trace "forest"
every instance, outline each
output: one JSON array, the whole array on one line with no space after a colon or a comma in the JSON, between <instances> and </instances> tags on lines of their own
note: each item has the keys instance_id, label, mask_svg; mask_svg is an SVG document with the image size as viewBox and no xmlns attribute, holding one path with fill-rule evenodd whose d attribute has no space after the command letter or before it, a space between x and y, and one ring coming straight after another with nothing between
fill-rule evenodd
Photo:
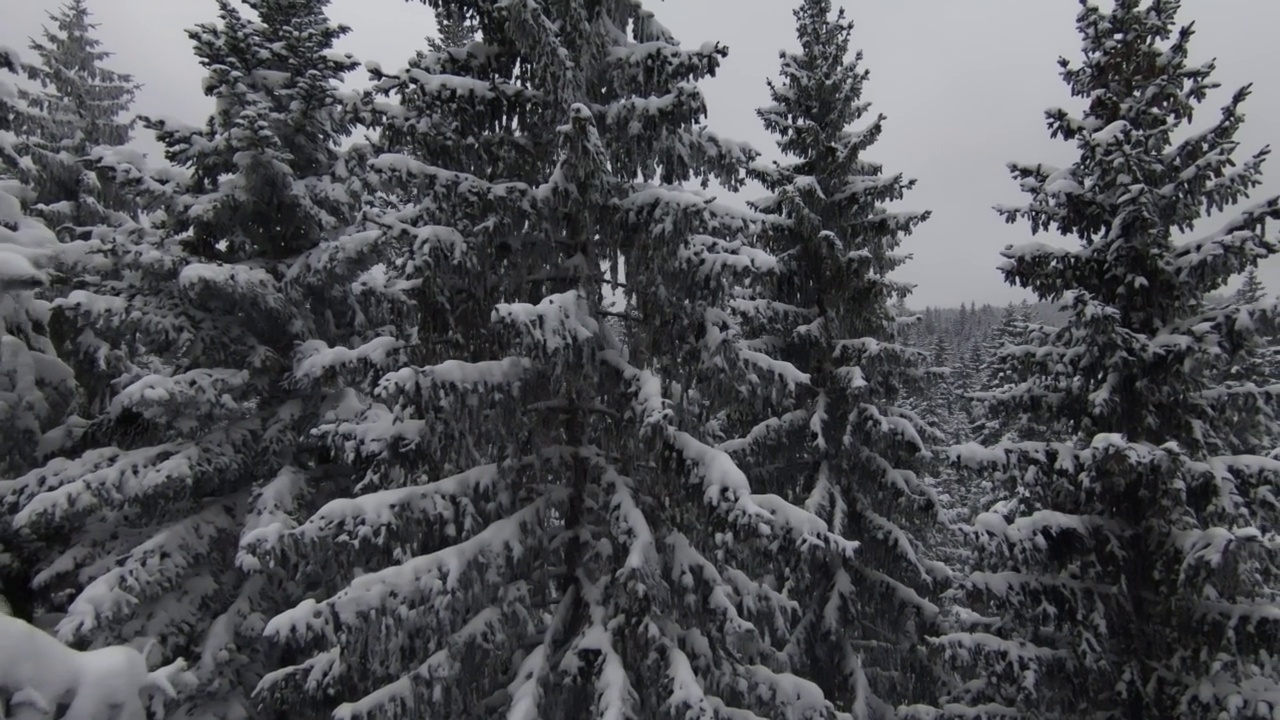
<instances>
[{"instance_id":1,"label":"forest","mask_svg":"<svg viewBox=\"0 0 1280 720\"><path fill-rule=\"evenodd\" d=\"M1270 150L1239 144L1250 87L1217 89L1214 62L1193 63L1194 26L1175 0L1080 0L1077 56L1060 60L1062 107L1044 111L1045 133L1073 153L1061 168L1023 157L1007 169L1024 202L991 209L1027 235L990 262L1033 302L920 309L894 271L911 261L911 234L932 216L910 204L914 181L872 155L887 119L863 99L869 79L853 18L829 0L798 0L794 51L783 51L759 116L782 160L714 132L699 84L733 59L722 44L681 45L661 22L662 2L634 0L429 0L438 28L395 73L333 49L349 29L326 16L327 0L216 0L216 17L187 31L213 111L201 125L132 113L138 82L112 69L88 0L66 0L27 48L0 48L0 718L263 720L439 718L529 720L1280 720L1280 326L1256 266L1279 250L1280 198L1254 198ZM743 208L716 198L711 183L734 193L753 182L765 191ZM131 144L145 133L165 149L151 158Z\"/></svg>"}]
</instances>

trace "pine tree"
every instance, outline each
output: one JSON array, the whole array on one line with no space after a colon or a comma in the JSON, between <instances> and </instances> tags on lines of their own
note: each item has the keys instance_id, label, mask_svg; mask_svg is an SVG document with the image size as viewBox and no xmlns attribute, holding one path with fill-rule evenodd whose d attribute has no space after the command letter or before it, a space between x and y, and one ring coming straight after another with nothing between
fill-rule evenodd
<instances>
[{"instance_id":1,"label":"pine tree","mask_svg":"<svg viewBox=\"0 0 1280 720\"><path fill-rule=\"evenodd\" d=\"M1247 348L1231 360L1214 378L1220 385L1223 393L1241 398L1244 402L1235 402L1221 409L1220 418L1233 424L1233 430L1223 432L1231 449L1241 453L1264 452L1270 454L1280 447L1280 418L1276 415L1280 407L1280 349L1277 345L1275 332L1265 327L1258 327ZM1232 296L1230 303L1246 311L1265 304L1267 295L1254 266L1244 274L1241 286Z\"/></svg>"},{"instance_id":2,"label":"pine tree","mask_svg":"<svg viewBox=\"0 0 1280 720\"><path fill-rule=\"evenodd\" d=\"M183 698L178 715L193 718L255 717L256 708L248 693L278 660L261 638L262 622L308 593L285 569L260 567L244 548L288 528L291 512L314 496L323 503L330 476L345 472L308 439L326 405L340 400L341 383L323 375L323 349L372 332L352 291L367 235L345 235L361 191L339 146L351 126L335 84L356 64L331 48L347 29L327 22L323 0L252 0L249 18L228 0L219 4L219 21L189 30L216 109L203 129L152 121L170 161L186 172L132 167L130 153L109 153L100 158L107 170L133 179L154 211L146 222L122 223L108 236L66 243L66 254L82 274L58 305L84 386L81 417L46 435L41 447L52 456L47 465L17 479L2 499L19 529L46 549L35 581L45 610L66 610L57 630L62 639L99 647L142 634L156 637L162 654L200 658L192 669L199 686Z\"/></svg>"},{"instance_id":3,"label":"pine tree","mask_svg":"<svg viewBox=\"0 0 1280 720\"><path fill-rule=\"evenodd\" d=\"M371 97L369 113L383 112L377 143L391 146L372 160L373 176L404 202L373 215L407 254L393 277L417 303L418 325L402 332L413 365L387 363L335 413L326 437L365 472L350 498L332 502L263 554L310 569L326 592L271 621L267 635L310 652L308 658L267 678L259 692L272 705L298 707L301 698L349 717L635 717L745 715L827 719L835 711L816 686L785 671L790 600L757 571L801 550L833 559L852 548L819 519L770 495L755 495L730 457L698 438L732 375L749 361L725 309L733 285L771 258L743 243L750 219L682 185L715 177L733 189L752 154L702 127L705 104L696 82L715 71L726 51L715 43L687 51L638 3L431 3L436 12L465 10L482 32L479 46L417 56L405 73L378 76L378 90L400 99L400 108ZM625 349L606 322L604 267L625 269Z\"/></svg>"},{"instance_id":4,"label":"pine tree","mask_svg":"<svg viewBox=\"0 0 1280 720\"><path fill-rule=\"evenodd\" d=\"M972 393L974 413L970 433L973 441L984 446L994 445L1005 440L1018 440L1020 432L1029 437L1037 435L1024 427L1031 419L1007 413L1007 409L1000 406L998 400L1004 393L1017 392L1020 385L1028 380L1033 370L1026 358L1027 351L1034 351L1037 329L1033 324L1029 305L1025 301L1017 306L1010 304L1004 312L998 325L990 332L983 345L983 370ZM994 400L993 407L987 404Z\"/></svg>"},{"instance_id":5,"label":"pine tree","mask_svg":"<svg viewBox=\"0 0 1280 720\"><path fill-rule=\"evenodd\" d=\"M908 259L897 251L902 241L929 213L887 212L884 205L902 199L915 183L864 157L882 133L884 116L871 117L862 95L867 76L860 51L849 57L852 25L841 10L833 16L831 0L806 0L794 11L801 51L781 53L781 80L769 83L773 104L756 112L788 161L756 169L756 175L771 195L756 205L773 219L765 223L764 248L779 259L775 275L750 306L749 325L759 329L752 346L791 372L744 439L727 445L740 454L753 484L800 503L860 547L853 561L835 565L822 558L790 572L784 590L799 602L802 614L788 649L795 672L814 680L844 712L889 717L895 704L926 699L935 687L915 640L915 623L926 624L936 618L939 609L927 598L945 573L924 559L920 533L937 515L936 497L918 474L925 448L921 420L901 407L901 389L917 380L924 355L901 345L891 304L910 293L910 287L887 277Z\"/></svg>"},{"instance_id":6,"label":"pine tree","mask_svg":"<svg viewBox=\"0 0 1280 720\"><path fill-rule=\"evenodd\" d=\"M29 469L35 460L35 448L43 433L61 421L74 396L74 376L70 368L58 358L49 336L50 304L34 293L50 283L49 267L56 258L56 237L37 219L30 216L27 209L34 195L24 178L29 177L32 165L14 129L15 120L29 113L8 76L16 77L22 64L15 52L0 46L0 498L7 494L9 479ZM32 608L27 590L30 560L24 554L25 544L8 530L7 522L0 526L0 604L8 604L19 617L30 619Z\"/></svg>"},{"instance_id":7,"label":"pine tree","mask_svg":"<svg viewBox=\"0 0 1280 720\"><path fill-rule=\"evenodd\" d=\"M1189 64L1190 26L1177 27L1178 2L1119 0L1109 12L1084 3L1076 21L1083 43L1083 63L1061 62L1062 77L1086 108L1080 117L1055 109L1046 113L1051 134L1073 144L1079 155L1068 167L1012 164L1011 173L1032 199L1026 206L998 208L1009 221L1027 220L1033 232L1056 231L1082 242L1074 251L1036 243L1005 249L1004 277L1049 301L1067 300L1070 316L1031 358L1035 371L1026 385L1002 399L1003 407L1044 422L1046 436L994 446L957 448L956 458L992 473L1005 500L974 520L980 564L967 583L971 628L934 641L966 669L953 697L955 717L1107 717L1142 718L1272 717L1280 690L1279 635L1274 614L1278 573L1275 489L1280 463L1229 450L1220 411L1267 400L1251 387L1227 391L1212 384L1213 371L1241 351L1273 310L1265 306L1205 308L1206 295L1278 248L1262 236L1264 221L1280 217L1280 198L1250 206L1213 232L1183 242L1176 236L1204 216L1235 204L1259 184L1266 148L1238 164L1233 159L1248 87L1236 91L1211 126L1190 135L1182 132L1212 87L1213 64Z\"/></svg>"},{"instance_id":8,"label":"pine tree","mask_svg":"<svg viewBox=\"0 0 1280 720\"><path fill-rule=\"evenodd\" d=\"M961 399L955 382L956 368L955 349L950 335L939 325L933 334L926 336L925 340L928 344L925 349L928 365L923 374L923 382L911 392L907 406L919 415L925 425L939 433L939 444L949 445L964 438L963 416L960 409Z\"/></svg>"},{"instance_id":9,"label":"pine tree","mask_svg":"<svg viewBox=\"0 0 1280 720\"><path fill-rule=\"evenodd\" d=\"M435 12L437 31L435 37L428 38L428 46L432 52L442 53L450 49L464 48L469 43L475 39L475 28L461 9L447 7Z\"/></svg>"},{"instance_id":10,"label":"pine tree","mask_svg":"<svg viewBox=\"0 0 1280 720\"><path fill-rule=\"evenodd\" d=\"M1257 267L1250 267L1243 276L1241 287L1236 290L1233 297L1234 302L1239 305L1251 305L1262 302L1266 297L1266 291L1258 275Z\"/></svg>"},{"instance_id":11,"label":"pine tree","mask_svg":"<svg viewBox=\"0 0 1280 720\"><path fill-rule=\"evenodd\" d=\"M975 410L972 394L980 388L986 360L981 340L984 333L976 316L971 316L973 324L964 343L957 348L954 371L951 375L951 387L956 396L955 405L956 422L960 433L956 440L967 440L973 437L966 431L972 426Z\"/></svg>"},{"instance_id":12,"label":"pine tree","mask_svg":"<svg viewBox=\"0 0 1280 720\"><path fill-rule=\"evenodd\" d=\"M91 22L86 0L70 0L55 13L48 13L54 27L43 27L41 39L32 39L30 47L38 60L26 69L38 89L22 93L38 120L26 129L37 171L37 210L55 226L87 227L98 224L114 211L131 209L129 198L85 166L93 150L100 146L122 146L130 142L135 120L125 118L139 87L130 75L115 72L103 66L113 54L101 49L101 42L93 34L98 25Z\"/></svg>"}]
</instances>

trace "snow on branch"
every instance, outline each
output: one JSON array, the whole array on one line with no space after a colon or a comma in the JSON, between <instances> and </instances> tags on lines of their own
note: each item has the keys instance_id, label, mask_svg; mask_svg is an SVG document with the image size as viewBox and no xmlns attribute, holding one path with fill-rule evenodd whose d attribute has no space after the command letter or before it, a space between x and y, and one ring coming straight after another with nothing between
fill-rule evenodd
<instances>
[{"instance_id":1,"label":"snow on branch","mask_svg":"<svg viewBox=\"0 0 1280 720\"><path fill-rule=\"evenodd\" d=\"M764 353L744 349L740 349L737 354L746 364L756 367L784 381L789 390L794 390L797 385L808 385L810 381L810 376L800 370L792 363L776 359Z\"/></svg>"},{"instance_id":2,"label":"snow on branch","mask_svg":"<svg viewBox=\"0 0 1280 720\"><path fill-rule=\"evenodd\" d=\"M244 449L237 441L249 439L243 436L230 437L214 434L199 443L177 442L130 450L113 447L95 449L77 458L55 458L43 467L13 481L0 481L0 495L14 510L13 523L19 527L47 523L63 523L92 514L104 507L114 507L144 495L175 491L190 484L201 473L232 472L244 459Z\"/></svg>"},{"instance_id":3,"label":"snow on branch","mask_svg":"<svg viewBox=\"0 0 1280 720\"><path fill-rule=\"evenodd\" d=\"M605 352L600 357L631 381L637 410L651 428L657 430L667 443L687 464L691 479L702 485L706 502L731 520L766 535L776 531L796 542L801 548L819 546L850 557L859 543L847 540L830 531L825 521L773 494L753 494L746 476L726 451L706 444L691 435L672 426L666 400L662 397L660 381L652 373L632 367L616 353Z\"/></svg>"},{"instance_id":4,"label":"snow on branch","mask_svg":"<svg viewBox=\"0 0 1280 720\"><path fill-rule=\"evenodd\" d=\"M404 342L389 336L379 336L355 348L337 347L330 347L323 340L315 339L306 341L299 345L295 351L293 377L295 381L314 382L321 380L329 373L360 364L370 364L378 368L400 359L396 352L404 348Z\"/></svg>"},{"instance_id":5,"label":"snow on branch","mask_svg":"<svg viewBox=\"0 0 1280 720\"><path fill-rule=\"evenodd\" d=\"M808 424L811 418L810 409L801 408L776 417L770 417L752 427L745 436L722 442L717 448L731 454L747 452L768 442L777 441L790 437L795 430L803 428ZM817 442L824 442L822 435L817 433ZM820 411L822 398L820 397L817 407Z\"/></svg>"},{"instance_id":6,"label":"snow on branch","mask_svg":"<svg viewBox=\"0 0 1280 720\"><path fill-rule=\"evenodd\" d=\"M1258 260L1277 251L1277 243L1264 237L1262 230L1266 221L1280 219L1280 197L1271 197L1244 210L1218 230L1205 236L1179 245L1172 258L1182 282L1197 286L1217 286L1221 281L1250 267Z\"/></svg>"},{"instance_id":7,"label":"snow on branch","mask_svg":"<svg viewBox=\"0 0 1280 720\"><path fill-rule=\"evenodd\" d=\"M136 411L149 418L161 420L172 416L175 407L189 408L203 417L232 415L240 410L242 404L233 399L234 393L247 389L250 377L248 371L219 368L198 368L170 376L154 374L144 376L122 389L111 401L108 411L112 416L118 416L127 410Z\"/></svg>"},{"instance_id":8,"label":"snow on branch","mask_svg":"<svg viewBox=\"0 0 1280 720\"><path fill-rule=\"evenodd\" d=\"M509 323L522 331L527 342L549 355L589 340L597 335L600 326L587 307L586 299L575 289L565 292L547 296L536 305L525 303L502 303L497 305L492 314L493 321Z\"/></svg>"},{"instance_id":9,"label":"snow on branch","mask_svg":"<svg viewBox=\"0 0 1280 720\"><path fill-rule=\"evenodd\" d=\"M532 189L528 184L516 182L494 184L467 173L446 170L428 164L403 154L386 153L370 161L370 168L374 171L397 176L403 179L413 179L424 183L429 187L441 186L453 193L458 201L506 199L524 202L532 198Z\"/></svg>"},{"instance_id":10,"label":"snow on branch","mask_svg":"<svg viewBox=\"0 0 1280 720\"><path fill-rule=\"evenodd\" d=\"M273 547L279 542L280 538L296 528L295 514L308 491L306 473L297 467L287 466L279 471L274 478L257 491L240 535L236 561L237 566L247 572L256 572L262 569L262 564L254 553L261 547Z\"/></svg>"},{"instance_id":11,"label":"snow on branch","mask_svg":"<svg viewBox=\"0 0 1280 720\"><path fill-rule=\"evenodd\" d=\"M499 360L482 361L473 363L451 360L432 366L403 368L387 374L379 381L376 391L377 396L387 398L397 396L427 397L433 388L448 388L464 390L479 390L512 385L524 379L532 367L530 359L512 356Z\"/></svg>"},{"instance_id":12,"label":"snow on branch","mask_svg":"<svg viewBox=\"0 0 1280 720\"><path fill-rule=\"evenodd\" d=\"M729 271L771 272L777 270L777 260L765 251L755 248L740 240L726 240L706 235L692 235L680 250L679 258L695 268L699 277L720 276Z\"/></svg>"},{"instance_id":13,"label":"snow on branch","mask_svg":"<svg viewBox=\"0 0 1280 720\"><path fill-rule=\"evenodd\" d=\"M433 518L450 525L461 522L455 533L465 536L473 534L477 528L470 527L477 517L458 518L452 500L459 498L475 498L488 493L499 480L500 467L496 464L487 464L426 484L385 490L350 498L331 500L297 528L290 531L290 536L309 543L324 541L353 543L376 542L392 527L414 525L414 521L421 518Z\"/></svg>"},{"instance_id":14,"label":"snow on branch","mask_svg":"<svg viewBox=\"0 0 1280 720\"><path fill-rule=\"evenodd\" d=\"M493 523L475 535L456 544L385 569L357 577L341 591L324 601L307 600L291 610L279 614L266 625L265 636L277 641L322 636L331 637L344 625L358 626L368 613L390 612L392 605L422 605L457 587L464 576L495 556L520 555L523 547L536 545L535 539L527 536L530 531L537 532L547 501L543 496L511 515Z\"/></svg>"},{"instance_id":15,"label":"snow on branch","mask_svg":"<svg viewBox=\"0 0 1280 720\"><path fill-rule=\"evenodd\" d=\"M342 277L355 271L365 259L377 252L388 241L388 234L380 230L366 230L342 235L334 240L322 243L306 252L290 266L285 277L289 282L307 278L319 282L332 281L335 276Z\"/></svg>"},{"instance_id":16,"label":"snow on branch","mask_svg":"<svg viewBox=\"0 0 1280 720\"><path fill-rule=\"evenodd\" d=\"M116 624L124 617L128 617L138 605L176 588L185 580L190 571L207 561L210 550L238 531L237 517L224 503L214 503L198 513L163 528L128 552L115 566L86 586L71 603L64 618L58 625L59 638L67 642L83 637L104 625Z\"/></svg>"}]
</instances>

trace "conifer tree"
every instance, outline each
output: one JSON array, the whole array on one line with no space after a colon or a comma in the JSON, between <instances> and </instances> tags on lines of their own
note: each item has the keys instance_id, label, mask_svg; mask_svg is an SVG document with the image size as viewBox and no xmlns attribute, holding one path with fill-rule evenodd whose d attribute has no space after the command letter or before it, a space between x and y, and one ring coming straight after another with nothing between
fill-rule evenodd
<instances>
[{"instance_id":1,"label":"conifer tree","mask_svg":"<svg viewBox=\"0 0 1280 720\"><path fill-rule=\"evenodd\" d=\"M61 421L74 396L74 374L57 356L49 336L50 304L34 293L50 283L49 268L55 258L56 238L46 226L27 212L35 194L23 180L30 176L31 163L15 130L15 121L30 112L17 93L15 83L21 64L16 52L0 46L0 497L6 492L9 479L29 469L35 461L35 448L43 433ZM23 544L4 523L0 525L0 604L6 604L20 617L30 619L32 603L28 592L30 561Z\"/></svg>"},{"instance_id":2,"label":"conifer tree","mask_svg":"<svg viewBox=\"0 0 1280 720\"><path fill-rule=\"evenodd\" d=\"M833 564L821 558L789 573L784 590L800 604L800 618L788 648L794 671L815 681L840 709L857 717L890 717L895 704L920 701L936 689L914 632L937 617L938 609L929 598L946 573L923 557L921 530L938 518L935 494L919 475L927 432L917 416L901 407L902 388L917 382L924 354L901 345L892 303L908 295L910 287L887 277L908 259L898 251L903 238L928 217L928 212L887 212L884 205L902 199L915 182L888 172L865 156L881 134L884 116L871 117L861 94L868 75L859 52L850 56L851 22L827 0L806 0L794 11L801 51L781 53L781 77L769 85L773 103L757 112L787 160L771 166L756 164L755 175L772 194L756 206L770 218L764 224L764 248L779 260L776 270L747 306L748 326L756 331L751 347L793 370L744 439L727 444L742 460L753 483L801 504L860 547L852 563Z\"/></svg>"},{"instance_id":3,"label":"conifer tree","mask_svg":"<svg viewBox=\"0 0 1280 720\"><path fill-rule=\"evenodd\" d=\"M1239 397L1243 402L1234 402L1223 408L1220 417L1233 424L1234 429L1224 432L1233 451L1246 453L1259 452L1270 454L1280 447L1280 418L1276 414L1280 407L1280 350L1277 346L1275 332L1270 328L1260 326L1245 350L1229 361L1216 378L1221 383L1223 392ZM1244 275L1241 285L1231 297L1231 305L1247 309L1266 302L1267 294L1258 276L1257 267L1252 267Z\"/></svg>"},{"instance_id":4,"label":"conifer tree","mask_svg":"<svg viewBox=\"0 0 1280 720\"><path fill-rule=\"evenodd\" d=\"M437 30L435 36L428 39L428 45L431 51L437 53L442 53L450 49L464 48L468 43L475 39L475 29L467 17L460 9L445 8L435 12Z\"/></svg>"},{"instance_id":5,"label":"conifer tree","mask_svg":"<svg viewBox=\"0 0 1280 720\"><path fill-rule=\"evenodd\" d=\"M401 103L375 96L367 104L387 148L371 161L374 179L405 204L370 213L405 256L388 279L415 301L416 322L400 332L413 364L387 360L335 412L322 434L364 472L350 498L333 501L261 553L266 560L303 567L324 592L270 622L267 636L309 653L262 683L260 696L275 708L307 702L345 717L834 717L836 711L817 686L787 672L788 597L757 570L803 550L835 561L853 549L821 520L773 495L756 494L728 456L700 439L702 418L749 359L724 308L734 281L772 258L744 244L750 219L681 184L715 177L732 189L752 154L701 126L706 107L696 82L715 71L726 51L715 43L685 50L639 3L431 3L435 12L466 12L481 32L479 44L418 55L405 73L378 76L378 89ZM625 266L626 348L605 321L603 267Z\"/></svg>"},{"instance_id":6,"label":"conifer tree","mask_svg":"<svg viewBox=\"0 0 1280 720\"><path fill-rule=\"evenodd\" d=\"M136 120L126 117L139 87L130 75L112 71L104 65L113 54L101 49L102 42L93 35L98 25L90 21L91 14L85 0L68 0L58 11L47 14L54 27L44 27L40 38L30 41L36 61L27 67L27 74L37 85L36 89L22 93L37 119L26 130L36 168L37 210L56 226L86 227L97 224L114 211L131 209L128 195L88 169L86 161L97 146L123 146L130 141Z\"/></svg>"},{"instance_id":7,"label":"conifer tree","mask_svg":"<svg viewBox=\"0 0 1280 720\"><path fill-rule=\"evenodd\" d=\"M1086 107L1080 117L1059 109L1047 112L1050 134L1076 146L1077 158L1065 167L1013 164L1010 171L1032 200L1025 206L997 208L1010 221L1027 221L1034 232L1056 231L1081 241L1075 250L1034 243L1004 250L1006 281L1032 289L1041 300L1067 302L1069 318L1030 359L1035 369L1025 385L1001 398L1002 408L1043 421L1043 435L986 448L957 448L956 459L991 473L1005 499L973 521L980 566L966 582L972 629L934 640L965 669L946 717L1272 718L1280 691L1280 666L1273 655L1280 642L1274 610L1278 587L1276 486L1280 464L1230 449L1222 410L1267 401L1254 387L1224 388L1213 385L1214 371L1242 351L1273 309L1265 305L1206 308L1205 296L1277 249L1263 234L1264 221L1280 217L1276 197L1248 207L1207 233L1197 220L1242 201L1259 183L1267 149L1236 162L1247 87L1237 90L1211 124L1192 135L1182 131L1215 84L1212 63L1193 65L1188 58L1192 27L1177 25L1178 2L1118 0L1110 11L1083 2L1077 19L1083 62L1061 61L1063 80ZM1201 234L1182 240L1194 223Z\"/></svg>"},{"instance_id":8,"label":"conifer tree","mask_svg":"<svg viewBox=\"0 0 1280 720\"><path fill-rule=\"evenodd\" d=\"M99 154L103 168L135 183L153 211L147 222L123 222L110 234L65 244L68 263L82 271L59 307L74 362L85 379L81 417L46 435L41 446L53 459L13 482L1 499L19 531L46 549L35 580L45 610L66 612L57 626L60 638L97 647L141 635L155 637L162 655L200 658L192 669L197 682L174 712L189 718L255 717L250 692L277 660L261 638L262 622L307 593L284 569L260 567L242 547L288 528L290 512L316 494L322 502L331 475L345 472L307 439L338 383L314 370L324 348L371 332L351 290L368 235L346 235L361 190L340 144L351 127L336 85L355 63L331 48L347 28L328 23L323 0L251 0L250 17L226 0L219 4L219 20L189 30L216 109L203 129L151 120L170 160L184 172L139 167L127 151Z\"/></svg>"},{"instance_id":9,"label":"conifer tree","mask_svg":"<svg viewBox=\"0 0 1280 720\"><path fill-rule=\"evenodd\" d=\"M1032 369L1025 360L1025 354L1034 350L1037 331L1033 325L1029 305L1024 302L1017 306L1010 304L1005 310L998 325L994 327L983 344L984 368L971 395L974 409L970 437L976 443L986 446L994 445L1004 440L1015 440L1021 435L1032 436L1023 426L1031 420L1010 413L998 404L989 408L987 402L1002 393L1015 392L1022 383L1028 380Z\"/></svg>"},{"instance_id":10,"label":"conifer tree","mask_svg":"<svg viewBox=\"0 0 1280 720\"><path fill-rule=\"evenodd\" d=\"M927 337L926 357L928 366L923 375L923 381L909 396L908 406L919 415L925 424L940 434L940 444L952 444L963 439L965 428L960 405L962 400L956 384L957 366L953 340L940 324L935 324L935 331Z\"/></svg>"},{"instance_id":11,"label":"conifer tree","mask_svg":"<svg viewBox=\"0 0 1280 720\"><path fill-rule=\"evenodd\" d=\"M1266 298L1266 291L1258 275L1257 267L1252 267L1244 273L1241 285L1233 295L1234 303L1241 305L1251 305L1259 303Z\"/></svg>"}]
</instances>

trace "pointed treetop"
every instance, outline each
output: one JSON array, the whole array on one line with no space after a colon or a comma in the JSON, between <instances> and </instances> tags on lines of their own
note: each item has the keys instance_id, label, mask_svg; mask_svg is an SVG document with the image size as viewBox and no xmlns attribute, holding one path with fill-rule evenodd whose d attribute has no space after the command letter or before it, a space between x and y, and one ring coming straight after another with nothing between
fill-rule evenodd
<instances>
[{"instance_id":1,"label":"pointed treetop","mask_svg":"<svg viewBox=\"0 0 1280 720\"><path fill-rule=\"evenodd\" d=\"M1233 299L1237 305L1248 305L1261 302L1267 298L1267 292L1259 277L1257 267L1252 267L1244 275L1241 286L1237 289Z\"/></svg>"},{"instance_id":2,"label":"pointed treetop","mask_svg":"<svg viewBox=\"0 0 1280 720\"><path fill-rule=\"evenodd\" d=\"M446 6L435 10L436 25L437 27L436 36L428 38L427 42L432 52L440 53L450 49L464 47L476 38L476 29L473 22L460 12L457 8Z\"/></svg>"},{"instance_id":3,"label":"pointed treetop","mask_svg":"<svg viewBox=\"0 0 1280 720\"><path fill-rule=\"evenodd\" d=\"M1192 25L1176 26L1177 2L1124 0L1108 13L1086 2L1076 19L1084 56L1079 63L1061 60L1062 76L1074 96L1089 99L1084 113L1077 118L1059 107L1046 112L1051 135L1074 143L1079 158L1066 168L1012 163L1009 169L1033 200L1025 206L995 208L1008 222L1029 221L1033 234L1050 230L1077 237L1085 247L1077 252L1048 252L1039 244L1006 248L1003 271L1011 283L1032 289L1044 301L1083 291L1093 300L1116 308L1136 326L1150 332L1196 309L1204 296L1276 249L1263 233L1265 220L1280 217L1280 199L1272 198L1248 208L1220 228L1185 243L1178 236L1193 229L1198 221L1241 201L1261 183L1262 165L1271 152L1266 146L1243 160L1235 158L1244 117L1240 107L1250 93L1247 85L1234 92L1210 128L1180 138L1195 109L1218 84L1212 78L1214 63L1193 64L1188 60Z\"/></svg>"},{"instance_id":4,"label":"pointed treetop","mask_svg":"<svg viewBox=\"0 0 1280 720\"><path fill-rule=\"evenodd\" d=\"M849 58L853 22L846 20L843 8L838 10L833 18L830 0L806 0L794 10L801 53L780 52L782 85L770 79L767 83L774 105L756 111L767 131L780 137L779 148L787 155L803 157L805 147L814 144L814 135L827 141L866 115L870 105L859 101L869 73L858 65L863 58L860 50ZM855 151L873 144L880 131L878 119L865 131L866 141L848 149ZM820 116L827 121L819 125L810 120Z\"/></svg>"},{"instance_id":5,"label":"pointed treetop","mask_svg":"<svg viewBox=\"0 0 1280 720\"><path fill-rule=\"evenodd\" d=\"M70 147L73 153L84 154L97 145L124 145L130 140L135 119L121 120L132 105L139 87L132 75L107 69L104 65L114 54L101 49L102 43L94 34L100 25L90 21L91 14L85 0L70 0L57 10L46 13L54 26L44 26L39 39L33 38L29 46L38 59L25 68L29 77L39 85L42 92L29 94L29 103L42 114L46 126L35 128L35 134L49 146Z\"/></svg>"}]
</instances>

